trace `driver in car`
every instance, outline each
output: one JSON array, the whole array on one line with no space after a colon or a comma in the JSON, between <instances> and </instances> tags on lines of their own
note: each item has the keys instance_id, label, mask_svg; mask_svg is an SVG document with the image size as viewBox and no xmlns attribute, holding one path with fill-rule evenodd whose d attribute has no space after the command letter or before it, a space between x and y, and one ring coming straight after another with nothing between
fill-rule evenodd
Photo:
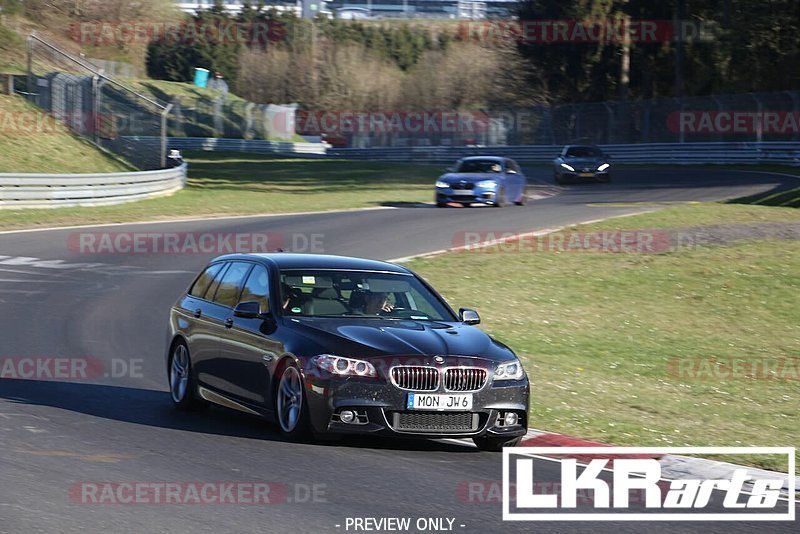
<instances>
[{"instance_id":1,"label":"driver in car","mask_svg":"<svg viewBox=\"0 0 800 534\"><path fill-rule=\"evenodd\" d=\"M389 294L380 292L370 292L365 294L364 314L373 314L377 315L382 313L380 312L388 313L394 310L394 305L388 302Z\"/></svg>"}]
</instances>

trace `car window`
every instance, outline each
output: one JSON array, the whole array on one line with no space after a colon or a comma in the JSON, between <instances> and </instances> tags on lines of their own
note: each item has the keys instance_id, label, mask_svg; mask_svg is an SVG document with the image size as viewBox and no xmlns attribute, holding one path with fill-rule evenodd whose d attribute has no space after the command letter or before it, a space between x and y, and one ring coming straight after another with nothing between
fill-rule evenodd
<instances>
[{"instance_id":1,"label":"car window","mask_svg":"<svg viewBox=\"0 0 800 534\"><path fill-rule=\"evenodd\" d=\"M599 157L603 154L597 147L583 146L576 146L569 148L566 155L570 157Z\"/></svg>"},{"instance_id":2,"label":"car window","mask_svg":"<svg viewBox=\"0 0 800 534\"><path fill-rule=\"evenodd\" d=\"M230 266L223 276L213 298L214 302L231 308L235 306L242 289L245 278L252 265L252 264L244 262L232 262Z\"/></svg>"},{"instance_id":3,"label":"car window","mask_svg":"<svg viewBox=\"0 0 800 534\"><path fill-rule=\"evenodd\" d=\"M496 160L485 159L487 160L465 160L461 161L456 170L457 173L500 173L502 170L502 164Z\"/></svg>"},{"instance_id":4,"label":"car window","mask_svg":"<svg viewBox=\"0 0 800 534\"><path fill-rule=\"evenodd\" d=\"M222 263L217 263L206 268L200 276L196 279L188 294L194 297L203 298L214 280L216 275L220 272L224 264Z\"/></svg>"},{"instance_id":5,"label":"car window","mask_svg":"<svg viewBox=\"0 0 800 534\"><path fill-rule=\"evenodd\" d=\"M342 271L285 269L281 271L282 302L285 311L295 316L301 315L323 317L341 316L372 317L389 317L403 319L446 321L453 320L452 314L431 291L412 275L363 271Z\"/></svg>"},{"instance_id":6,"label":"car window","mask_svg":"<svg viewBox=\"0 0 800 534\"><path fill-rule=\"evenodd\" d=\"M255 265L250 273L244 286L239 302L245 302L252 301L259 302L262 314L269 311L269 292L268 273L265 267L259 265Z\"/></svg>"}]
</instances>

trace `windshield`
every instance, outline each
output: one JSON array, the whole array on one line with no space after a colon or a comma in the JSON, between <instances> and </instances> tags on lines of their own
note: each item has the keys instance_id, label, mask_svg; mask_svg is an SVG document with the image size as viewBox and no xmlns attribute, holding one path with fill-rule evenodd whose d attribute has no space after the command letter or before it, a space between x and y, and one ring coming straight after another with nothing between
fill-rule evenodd
<instances>
[{"instance_id":1,"label":"windshield","mask_svg":"<svg viewBox=\"0 0 800 534\"><path fill-rule=\"evenodd\" d=\"M283 313L290 316L383 318L441 321L452 321L456 319L443 303L413 275L359 271L307 270L292 270L281 270L281 304Z\"/></svg>"},{"instance_id":2,"label":"windshield","mask_svg":"<svg viewBox=\"0 0 800 534\"><path fill-rule=\"evenodd\" d=\"M571 147L567 150L566 157L589 158L597 158L602 157L603 154L601 150L596 147L584 146L578 146L574 147Z\"/></svg>"},{"instance_id":3,"label":"windshield","mask_svg":"<svg viewBox=\"0 0 800 534\"><path fill-rule=\"evenodd\" d=\"M495 160L490 160L465 160L460 162L455 172L460 173L499 173L503 170L501 164Z\"/></svg>"}]
</instances>

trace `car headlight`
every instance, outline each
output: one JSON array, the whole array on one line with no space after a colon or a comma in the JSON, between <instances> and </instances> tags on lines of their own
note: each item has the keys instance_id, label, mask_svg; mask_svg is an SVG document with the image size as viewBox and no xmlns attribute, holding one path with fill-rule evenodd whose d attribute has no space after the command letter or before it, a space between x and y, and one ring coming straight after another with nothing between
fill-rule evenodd
<instances>
[{"instance_id":1,"label":"car headlight","mask_svg":"<svg viewBox=\"0 0 800 534\"><path fill-rule=\"evenodd\" d=\"M506 380L520 380L526 375L519 359L512 360L514 361L499 364L495 370L494 375L494 382Z\"/></svg>"},{"instance_id":2,"label":"car headlight","mask_svg":"<svg viewBox=\"0 0 800 534\"><path fill-rule=\"evenodd\" d=\"M565 163L561 163L561 167L562 167L572 172L576 171L575 170L573 167Z\"/></svg>"},{"instance_id":3,"label":"car headlight","mask_svg":"<svg viewBox=\"0 0 800 534\"><path fill-rule=\"evenodd\" d=\"M496 187L497 184L495 180L483 180L476 183L477 187L482 188L492 188Z\"/></svg>"},{"instance_id":4,"label":"car headlight","mask_svg":"<svg viewBox=\"0 0 800 534\"><path fill-rule=\"evenodd\" d=\"M597 169L599 171L604 171L610 167L610 164L606 163L602 163Z\"/></svg>"},{"instance_id":5,"label":"car headlight","mask_svg":"<svg viewBox=\"0 0 800 534\"><path fill-rule=\"evenodd\" d=\"M438 179L435 183L435 187L438 188L448 188L449 186L449 184L443 181L439 180Z\"/></svg>"},{"instance_id":6,"label":"car headlight","mask_svg":"<svg viewBox=\"0 0 800 534\"><path fill-rule=\"evenodd\" d=\"M313 362L317 367L330 373L342 376L353 376L376 377L377 375L375 368L371 363L367 361L326 354L322 354L313 358Z\"/></svg>"}]
</instances>

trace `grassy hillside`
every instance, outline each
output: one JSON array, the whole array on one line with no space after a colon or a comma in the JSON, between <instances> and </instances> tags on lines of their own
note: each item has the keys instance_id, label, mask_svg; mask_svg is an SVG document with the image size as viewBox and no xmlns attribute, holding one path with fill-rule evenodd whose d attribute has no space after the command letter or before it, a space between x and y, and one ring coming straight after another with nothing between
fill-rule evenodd
<instances>
[{"instance_id":1,"label":"grassy hillside","mask_svg":"<svg viewBox=\"0 0 800 534\"><path fill-rule=\"evenodd\" d=\"M111 172L131 170L118 160L113 159L86 142L71 134L62 126L57 124L39 109L16 96L0 95L0 172L86 173L91 172Z\"/></svg>"}]
</instances>

